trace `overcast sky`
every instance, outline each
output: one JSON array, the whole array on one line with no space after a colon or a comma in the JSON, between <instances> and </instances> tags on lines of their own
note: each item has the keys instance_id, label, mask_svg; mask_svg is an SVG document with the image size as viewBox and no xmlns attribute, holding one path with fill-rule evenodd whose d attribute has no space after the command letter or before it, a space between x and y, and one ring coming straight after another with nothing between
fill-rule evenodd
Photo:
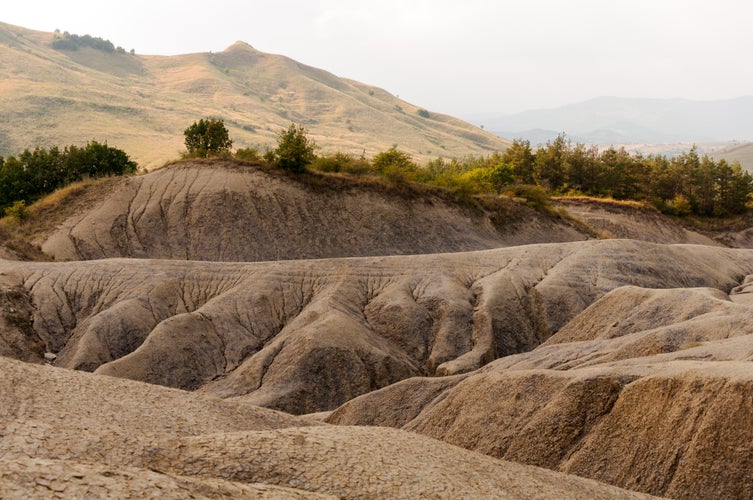
<instances>
[{"instance_id":1,"label":"overcast sky","mask_svg":"<svg viewBox=\"0 0 753 500\"><path fill-rule=\"evenodd\" d=\"M381 87L413 104L462 117L482 112L508 113L568 104L600 96L713 99L753 95L753 3L748 0L380 0L133 0L123 1L49 0L3 1L0 21L42 31L59 30L102 37L141 54L168 54L220 51L240 39L262 51L281 54L339 75Z\"/></svg>"}]
</instances>

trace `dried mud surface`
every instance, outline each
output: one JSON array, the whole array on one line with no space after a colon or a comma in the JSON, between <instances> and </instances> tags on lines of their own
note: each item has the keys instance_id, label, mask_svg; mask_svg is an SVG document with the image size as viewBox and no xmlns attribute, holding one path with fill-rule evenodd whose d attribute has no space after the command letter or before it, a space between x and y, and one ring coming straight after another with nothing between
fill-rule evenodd
<instances>
[{"instance_id":1,"label":"dried mud surface","mask_svg":"<svg viewBox=\"0 0 753 500\"><path fill-rule=\"evenodd\" d=\"M449 206L437 198L392 199L382 192L307 186L255 169L190 164L123 180L105 200L69 219L42 245L45 252L73 262L0 262L0 489L11 497L163 496L296 498L315 494L351 498L393 497L632 498L647 494L683 498L750 498L753 487L753 335L753 250L723 248L715 239L677 227L650 210L626 213L623 207L575 203L574 213L602 232L637 239L589 240L573 226L545 218L516 216L504 224L480 211ZM746 247L744 233L734 243Z\"/></svg>"},{"instance_id":2,"label":"dried mud surface","mask_svg":"<svg viewBox=\"0 0 753 500\"><path fill-rule=\"evenodd\" d=\"M500 460L398 429L312 425L301 419L240 402L224 401L178 390L51 367L27 364L0 357L0 457L0 486L3 498L414 498L496 497L517 498L587 497L592 498L639 498L643 496L581 478Z\"/></svg>"}]
</instances>

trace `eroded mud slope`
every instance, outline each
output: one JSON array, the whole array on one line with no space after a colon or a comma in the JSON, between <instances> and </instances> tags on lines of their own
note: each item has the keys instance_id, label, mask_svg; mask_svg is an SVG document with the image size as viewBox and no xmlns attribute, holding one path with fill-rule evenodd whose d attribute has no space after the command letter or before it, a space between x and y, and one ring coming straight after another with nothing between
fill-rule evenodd
<instances>
[{"instance_id":1,"label":"eroded mud slope","mask_svg":"<svg viewBox=\"0 0 753 500\"><path fill-rule=\"evenodd\" d=\"M66 221L40 244L45 252L58 260L82 260L123 257L245 262L256 261L468 251L527 243L584 240L589 236L561 220L544 216L520 204L509 201L507 210L493 214L476 207L462 206L432 194L405 192L334 179L309 183L249 166L220 162L216 164L178 164L145 175L123 179L107 197Z\"/></svg>"},{"instance_id":2,"label":"eroded mud slope","mask_svg":"<svg viewBox=\"0 0 753 500\"><path fill-rule=\"evenodd\" d=\"M680 288L659 290L633 286L618 287L600 297L535 350L500 359L470 374L444 378L415 378L357 398L334 412L329 422L351 425L387 425L419 432L488 455L588 477L630 489L673 498L750 498L753 487L753 420L749 419L753 409L753 277L749 276L727 294L718 288Z\"/></svg>"},{"instance_id":3,"label":"eroded mud slope","mask_svg":"<svg viewBox=\"0 0 753 500\"><path fill-rule=\"evenodd\" d=\"M11 292L23 310L0 302L5 318L13 317L2 332L5 355L40 359L42 350L56 354L55 365L185 389L197 389L224 397L240 397L253 403L297 414L330 410L355 397L410 377L465 374L501 357L530 351L544 342L605 294L624 285L652 288L708 287L727 294L753 271L752 252L697 246L666 246L622 240L514 247L473 253L416 256L238 264L145 260L110 260L75 263L0 263L0 285Z\"/></svg>"}]
</instances>

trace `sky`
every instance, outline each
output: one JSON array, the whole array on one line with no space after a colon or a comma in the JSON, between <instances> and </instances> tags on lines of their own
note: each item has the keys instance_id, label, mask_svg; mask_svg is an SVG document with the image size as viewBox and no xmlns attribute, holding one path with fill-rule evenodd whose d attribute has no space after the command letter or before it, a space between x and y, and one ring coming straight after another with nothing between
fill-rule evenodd
<instances>
[{"instance_id":1,"label":"sky","mask_svg":"<svg viewBox=\"0 0 753 500\"><path fill-rule=\"evenodd\" d=\"M174 55L179 53L221 51L239 39L264 52L281 54L344 77L381 87L409 102L433 111L468 118L486 113L497 114L560 106L602 96L714 100L753 95L753 66L748 62L753 50L753 3L748 0L376 0L130 0L126 1L50 0L5 1L0 12L0 21L42 31L64 31L101 37L140 54Z\"/></svg>"}]
</instances>

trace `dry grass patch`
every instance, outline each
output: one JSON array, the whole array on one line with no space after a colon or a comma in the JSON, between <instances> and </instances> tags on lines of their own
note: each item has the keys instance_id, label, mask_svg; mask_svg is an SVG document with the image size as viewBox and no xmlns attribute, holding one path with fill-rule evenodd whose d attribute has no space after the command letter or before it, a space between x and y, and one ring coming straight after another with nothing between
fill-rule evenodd
<instances>
[{"instance_id":1,"label":"dry grass patch","mask_svg":"<svg viewBox=\"0 0 753 500\"><path fill-rule=\"evenodd\" d=\"M597 197L581 195L576 196L560 196L552 197L552 201L559 203L593 204L598 205L619 208L648 209L656 212L655 208L645 201L639 200L620 200L610 197Z\"/></svg>"},{"instance_id":2,"label":"dry grass patch","mask_svg":"<svg viewBox=\"0 0 753 500\"><path fill-rule=\"evenodd\" d=\"M7 216L0 219L0 229L4 230L9 238L28 242L32 244L37 244L60 224L71 216L82 210L89 209L95 203L104 199L106 193L110 191L122 177L106 177L95 179L89 179L74 183L57 190L34 203L28 207L27 216L21 221Z\"/></svg>"}]
</instances>

